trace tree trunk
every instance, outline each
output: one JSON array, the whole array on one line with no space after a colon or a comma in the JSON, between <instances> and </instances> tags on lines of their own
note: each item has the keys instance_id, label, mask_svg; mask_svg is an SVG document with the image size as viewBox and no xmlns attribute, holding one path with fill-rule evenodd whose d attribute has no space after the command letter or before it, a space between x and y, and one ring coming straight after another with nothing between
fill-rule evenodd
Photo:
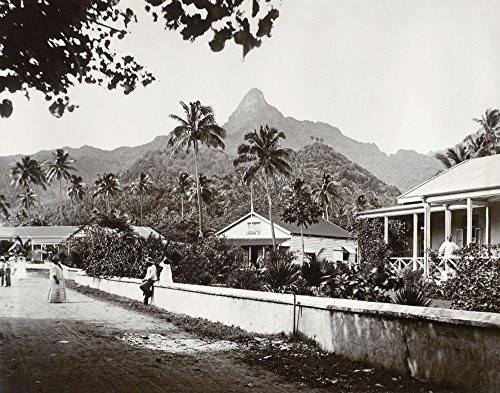
<instances>
[{"instance_id":1,"label":"tree trunk","mask_svg":"<svg viewBox=\"0 0 500 393\"><path fill-rule=\"evenodd\" d=\"M304 265L305 257L305 248L304 243L303 228L303 224L301 224L300 227L301 238L302 256L302 265Z\"/></svg>"},{"instance_id":2,"label":"tree trunk","mask_svg":"<svg viewBox=\"0 0 500 393\"><path fill-rule=\"evenodd\" d=\"M201 193L199 181L198 166L198 152L195 148L195 175L196 179L197 195L198 206L199 218L199 229L200 237L203 237L203 225L201 197Z\"/></svg>"},{"instance_id":3,"label":"tree trunk","mask_svg":"<svg viewBox=\"0 0 500 393\"><path fill-rule=\"evenodd\" d=\"M142 227L143 225L143 200L142 191L140 194L140 221Z\"/></svg>"},{"instance_id":4,"label":"tree trunk","mask_svg":"<svg viewBox=\"0 0 500 393\"><path fill-rule=\"evenodd\" d=\"M41 226L44 226L42 216L42 208L41 201L39 195L37 196L38 200L38 206L40 222Z\"/></svg>"},{"instance_id":5,"label":"tree trunk","mask_svg":"<svg viewBox=\"0 0 500 393\"><path fill-rule=\"evenodd\" d=\"M31 221L30 208L29 204L30 205L28 197L28 194L27 189L25 193L26 199L26 209L28 217L28 220Z\"/></svg>"},{"instance_id":6,"label":"tree trunk","mask_svg":"<svg viewBox=\"0 0 500 393\"><path fill-rule=\"evenodd\" d=\"M327 203L325 206L325 218L328 222L329 220L328 205Z\"/></svg>"},{"instance_id":7,"label":"tree trunk","mask_svg":"<svg viewBox=\"0 0 500 393\"><path fill-rule=\"evenodd\" d=\"M275 232L272 214L272 203L269 186L268 181L268 177L266 173L264 171L265 182L265 186L268 200L269 210L269 219L271 227L271 233L272 237L273 249L276 250L276 243Z\"/></svg>"},{"instance_id":8,"label":"tree trunk","mask_svg":"<svg viewBox=\"0 0 500 393\"><path fill-rule=\"evenodd\" d=\"M181 218L183 221L184 217L184 196L185 195L181 194Z\"/></svg>"},{"instance_id":9,"label":"tree trunk","mask_svg":"<svg viewBox=\"0 0 500 393\"><path fill-rule=\"evenodd\" d=\"M62 179L59 179L59 225L62 226L63 215L62 214Z\"/></svg>"}]
</instances>

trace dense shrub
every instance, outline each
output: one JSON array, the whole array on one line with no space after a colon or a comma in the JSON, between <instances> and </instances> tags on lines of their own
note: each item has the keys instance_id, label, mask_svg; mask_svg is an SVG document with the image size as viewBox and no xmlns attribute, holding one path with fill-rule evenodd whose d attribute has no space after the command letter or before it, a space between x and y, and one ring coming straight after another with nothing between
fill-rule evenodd
<instances>
[{"instance_id":1,"label":"dense shrub","mask_svg":"<svg viewBox=\"0 0 500 393\"><path fill-rule=\"evenodd\" d=\"M223 284L227 282L229 272L235 270L243 265L243 255L239 248L229 245L224 239L214 238L204 238L193 244L184 244L167 241L163 241L159 238L151 236L146 239L127 232L122 232L96 226L86 228L82 236L71 239L71 259L74 265L86 269L88 275L98 277L124 277L139 278L145 275L145 267L144 260L148 256L159 262L165 258L167 263L170 263L174 280L180 283L211 285Z\"/></svg>"},{"instance_id":2,"label":"dense shrub","mask_svg":"<svg viewBox=\"0 0 500 393\"><path fill-rule=\"evenodd\" d=\"M268 291L284 293L287 292L296 292L303 284L300 282L303 280L300 274L300 266L293 262L294 257L293 253L279 249L277 250L271 250L267 255L265 261L265 266L263 278L264 282L264 289Z\"/></svg>"},{"instance_id":3,"label":"dense shrub","mask_svg":"<svg viewBox=\"0 0 500 393\"><path fill-rule=\"evenodd\" d=\"M233 270L229 273L226 284L229 287L240 289L253 290L261 290L263 285L263 275L262 271L252 268L238 268Z\"/></svg>"},{"instance_id":4,"label":"dense shrub","mask_svg":"<svg viewBox=\"0 0 500 393\"><path fill-rule=\"evenodd\" d=\"M398 290L402 285L402 280L387 269L375 267L370 270L358 268L359 267L350 268L344 264L338 264L331 273L331 277L325 287L325 294L330 297L348 299L383 302L391 302L390 291Z\"/></svg>"},{"instance_id":5,"label":"dense shrub","mask_svg":"<svg viewBox=\"0 0 500 393\"><path fill-rule=\"evenodd\" d=\"M458 257L456 261L456 271L454 276L445 283L445 293L451 300L453 308L466 310L490 312L500 312L500 259L497 254L500 245L486 246L472 244L463 248L457 252Z\"/></svg>"},{"instance_id":6,"label":"dense shrub","mask_svg":"<svg viewBox=\"0 0 500 393\"><path fill-rule=\"evenodd\" d=\"M215 237L201 238L195 243L186 245L182 245L179 249L180 258L176 262L172 260L172 272L175 282L205 285L221 285L226 283L228 279L229 273L244 266L244 262L242 250L238 247L233 246L229 244L223 239Z\"/></svg>"}]
</instances>

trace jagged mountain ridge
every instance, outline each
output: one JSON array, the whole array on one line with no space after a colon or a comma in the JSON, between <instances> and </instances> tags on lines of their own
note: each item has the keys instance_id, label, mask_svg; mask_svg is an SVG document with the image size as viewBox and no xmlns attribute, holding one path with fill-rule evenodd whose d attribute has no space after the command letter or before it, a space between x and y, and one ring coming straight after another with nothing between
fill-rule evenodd
<instances>
[{"instance_id":1,"label":"jagged mountain ridge","mask_svg":"<svg viewBox=\"0 0 500 393\"><path fill-rule=\"evenodd\" d=\"M399 150L396 154L388 155L380 150L375 143L365 143L357 141L344 135L338 128L323 122L316 122L305 120L298 120L292 117L286 117L276 108L267 102L262 91L254 88L245 95L235 111L223 126L228 134L226 141L226 149L230 154L236 151L245 134L263 124L275 127L284 132L287 137L285 145L296 150L312 142L321 141L330 146L351 160L360 165L388 184L396 186L402 191L407 190L429 178L441 169L441 165L434 157L418 153L411 150Z\"/></svg>"},{"instance_id":2,"label":"jagged mountain ridge","mask_svg":"<svg viewBox=\"0 0 500 393\"><path fill-rule=\"evenodd\" d=\"M226 145L226 153L231 157L235 155L237 147L243 140L244 134L262 124L268 124L284 131L287 136L285 144L295 150L315 142L321 141L346 157L369 171L389 185L396 185L402 192L427 179L440 169L440 163L431 156L426 156L410 150L399 150L395 155L388 155L380 151L375 144L359 142L342 134L338 128L323 122L302 121L284 115L276 108L266 102L263 92L257 89L252 89L244 97L223 127L227 130ZM109 172L124 173L140 159L148 154L167 150L167 135L160 135L150 142L139 146L130 147L126 146L110 150L101 149L86 145L79 148L63 147L76 161L74 165L87 184L92 184L100 173ZM16 192L10 187L10 169L23 155L0 156L0 192L15 197ZM42 161L52 159L52 151L43 150L31 155L35 159ZM49 192L41 199L50 199L53 195ZM186 170L190 164L186 162Z\"/></svg>"}]
</instances>

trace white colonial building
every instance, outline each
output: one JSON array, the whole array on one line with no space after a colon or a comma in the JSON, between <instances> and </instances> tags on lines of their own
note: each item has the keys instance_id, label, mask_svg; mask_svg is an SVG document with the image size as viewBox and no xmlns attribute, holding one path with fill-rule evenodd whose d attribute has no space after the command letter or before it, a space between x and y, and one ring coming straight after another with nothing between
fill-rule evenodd
<instances>
[{"instance_id":1,"label":"white colonial building","mask_svg":"<svg viewBox=\"0 0 500 393\"><path fill-rule=\"evenodd\" d=\"M331 261L346 261L355 262L356 254L356 246L349 232L326 220L320 218L319 222L304 229L305 254L310 258L325 259ZM230 243L242 247L249 262L256 263L257 259L265 254L266 250L272 247L271 225L268 218L252 211L221 230L216 235L225 237ZM300 228L294 224L288 224L273 215L276 241L279 248L283 248L294 252L298 258L302 255Z\"/></svg>"},{"instance_id":2,"label":"white colonial building","mask_svg":"<svg viewBox=\"0 0 500 393\"><path fill-rule=\"evenodd\" d=\"M406 220L412 229L408 241L411 246L406 254L393 257L393 266L396 271L410 267L414 269L423 268L426 275L441 274L445 276L454 268L453 259L440 259L436 265L432 267L429 258L429 249L438 249L448 235L460 247L473 243L484 244L500 243L500 154L466 161L447 170L399 196L397 206L371 210L360 213L359 218L384 219L384 238L388 241L388 229L392 219Z\"/></svg>"}]
</instances>

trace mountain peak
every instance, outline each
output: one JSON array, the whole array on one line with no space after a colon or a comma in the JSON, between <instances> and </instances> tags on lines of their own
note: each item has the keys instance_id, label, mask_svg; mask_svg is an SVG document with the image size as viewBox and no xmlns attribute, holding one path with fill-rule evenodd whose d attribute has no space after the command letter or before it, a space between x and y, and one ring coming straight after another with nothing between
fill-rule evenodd
<instances>
[{"instance_id":1,"label":"mountain peak","mask_svg":"<svg viewBox=\"0 0 500 393\"><path fill-rule=\"evenodd\" d=\"M256 88L252 88L252 89L248 91L242 99L239 105L238 104L238 109L240 109L252 107L256 105L263 106L261 105L266 105L268 104L266 100L265 101L264 93L260 90Z\"/></svg>"}]
</instances>

